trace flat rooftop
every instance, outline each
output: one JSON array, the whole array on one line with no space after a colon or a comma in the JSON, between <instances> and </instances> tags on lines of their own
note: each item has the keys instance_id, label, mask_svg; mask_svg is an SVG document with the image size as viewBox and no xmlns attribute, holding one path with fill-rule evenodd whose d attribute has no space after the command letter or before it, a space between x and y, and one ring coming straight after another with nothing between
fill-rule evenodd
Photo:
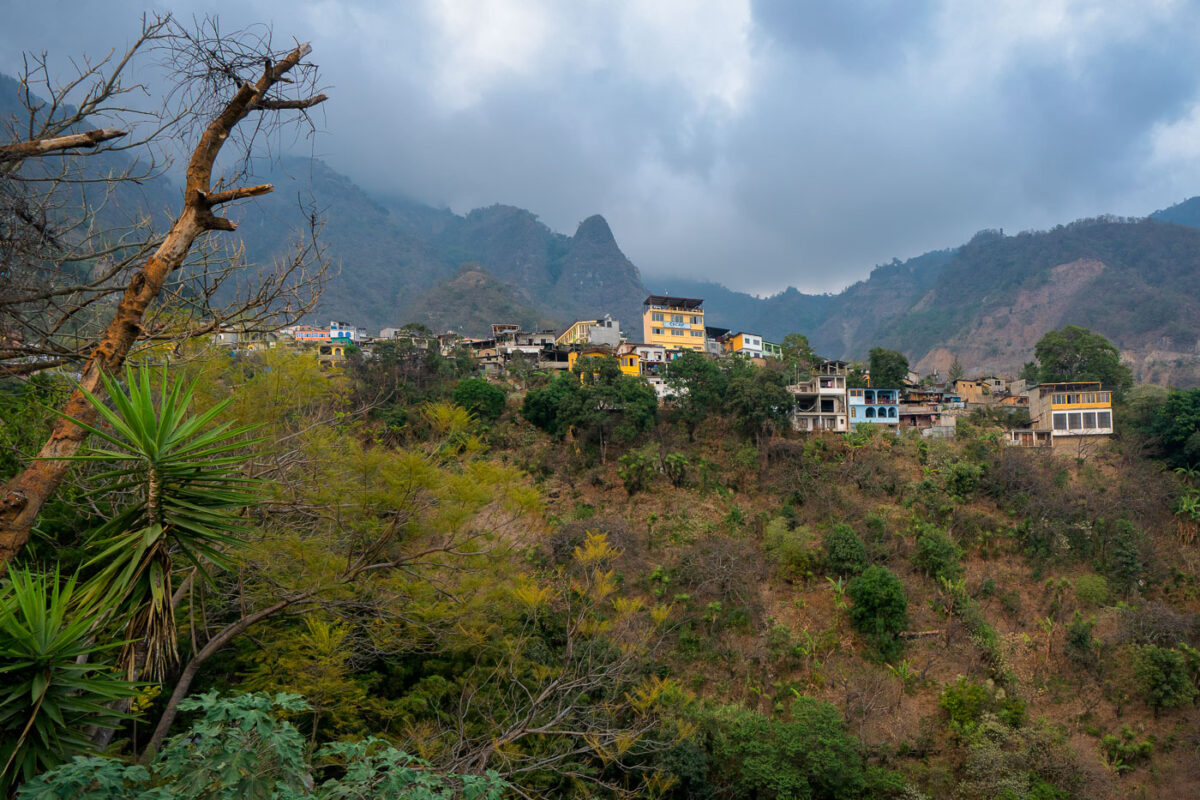
<instances>
[{"instance_id":1,"label":"flat rooftop","mask_svg":"<svg viewBox=\"0 0 1200 800\"><path fill-rule=\"evenodd\" d=\"M649 306L663 306L671 308L693 309L697 309L703 304L703 299L678 297L663 295L649 295L642 304Z\"/></svg>"}]
</instances>

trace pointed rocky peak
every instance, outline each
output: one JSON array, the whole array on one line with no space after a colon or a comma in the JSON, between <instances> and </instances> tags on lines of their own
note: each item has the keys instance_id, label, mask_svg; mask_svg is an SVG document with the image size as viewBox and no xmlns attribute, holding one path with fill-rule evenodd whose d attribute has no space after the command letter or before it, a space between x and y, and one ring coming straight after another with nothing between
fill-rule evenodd
<instances>
[{"instance_id":1,"label":"pointed rocky peak","mask_svg":"<svg viewBox=\"0 0 1200 800\"><path fill-rule=\"evenodd\" d=\"M575 243L585 243L597 248L610 248L620 250L609 225L603 216L597 214L590 217L581 222L573 238Z\"/></svg>"}]
</instances>

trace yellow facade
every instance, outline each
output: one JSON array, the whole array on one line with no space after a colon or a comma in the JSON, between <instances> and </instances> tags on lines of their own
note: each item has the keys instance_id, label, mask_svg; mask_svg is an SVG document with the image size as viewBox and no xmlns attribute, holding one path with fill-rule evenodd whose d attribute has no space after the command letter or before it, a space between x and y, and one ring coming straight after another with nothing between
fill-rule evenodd
<instances>
[{"instance_id":1,"label":"yellow facade","mask_svg":"<svg viewBox=\"0 0 1200 800\"><path fill-rule=\"evenodd\" d=\"M639 376L641 372L640 367L640 357L635 353L619 355L620 370L623 374L635 377Z\"/></svg>"},{"instance_id":2,"label":"yellow facade","mask_svg":"<svg viewBox=\"0 0 1200 800\"><path fill-rule=\"evenodd\" d=\"M704 313L699 299L652 295L644 302L643 325L643 341L648 344L660 345L670 350L688 349L703 352L706 348Z\"/></svg>"},{"instance_id":3,"label":"yellow facade","mask_svg":"<svg viewBox=\"0 0 1200 800\"><path fill-rule=\"evenodd\" d=\"M591 321L577 321L556 339L556 344L561 345L568 345L580 342L584 342L588 341L589 327L595 323Z\"/></svg>"}]
</instances>

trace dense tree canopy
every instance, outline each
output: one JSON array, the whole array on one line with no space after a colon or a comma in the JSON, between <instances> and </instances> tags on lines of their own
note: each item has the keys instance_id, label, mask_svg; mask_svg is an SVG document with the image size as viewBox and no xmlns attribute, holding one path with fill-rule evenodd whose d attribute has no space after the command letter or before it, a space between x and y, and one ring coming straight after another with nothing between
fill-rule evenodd
<instances>
[{"instance_id":1,"label":"dense tree canopy","mask_svg":"<svg viewBox=\"0 0 1200 800\"><path fill-rule=\"evenodd\" d=\"M1102 335L1078 326L1072 325L1046 333L1035 345L1035 354L1037 361L1036 377L1041 383L1088 380L1100 381L1104 387L1121 394L1132 386L1132 374L1129 368L1120 362L1120 351ZM1033 375L1027 370L1022 374Z\"/></svg>"},{"instance_id":2,"label":"dense tree canopy","mask_svg":"<svg viewBox=\"0 0 1200 800\"><path fill-rule=\"evenodd\" d=\"M908 375L909 368L908 358L898 351L877 347L872 349L869 354L869 371L871 386L879 388L900 388Z\"/></svg>"}]
</instances>

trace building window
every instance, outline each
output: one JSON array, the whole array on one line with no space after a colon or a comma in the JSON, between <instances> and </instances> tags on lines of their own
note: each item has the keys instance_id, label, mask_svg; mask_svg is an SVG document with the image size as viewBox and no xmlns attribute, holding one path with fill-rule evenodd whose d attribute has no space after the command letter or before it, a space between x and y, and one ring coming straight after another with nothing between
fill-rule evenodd
<instances>
[{"instance_id":1,"label":"building window","mask_svg":"<svg viewBox=\"0 0 1200 800\"><path fill-rule=\"evenodd\" d=\"M1082 421L1080 412L1072 412L1067 415L1068 419L1068 430L1082 430Z\"/></svg>"},{"instance_id":2,"label":"building window","mask_svg":"<svg viewBox=\"0 0 1200 800\"><path fill-rule=\"evenodd\" d=\"M653 334L656 335L663 335L663 329L661 328L654 328L653 330Z\"/></svg>"},{"instance_id":3,"label":"building window","mask_svg":"<svg viewBox=\"0 0 1200 800\"><path fill-rule=\"evenodd\" d=\"M664 320L664 315L660 312L652 312L652 321L660 322Z\"/></svg>"},{"instance_id":4,"label":"building window","mask_svg":"<svg viewBox=\"0 0 1200 800\"><path fill-rule=\"evenodd\" d=\"M1065 431L1067 428L1067 414L1053 414L1053 426L1055 431Z\"/></svg>"},{"instance_id":5,"label":"building window","mask_svg":"<svg viewBox=\"0 0 1200 800\"><path fill-rule=\"evenodd\" d=\"M1098 413L1098 427L1104 429L1112 428L1111 412L1103 411Z\"/></svg>"},{"instance_id":6,"label":"building window","mask_svg":"<svg viewBox=\"0 0 1200 800\"><path fill-rule=\"evenodd\" d=\"M701 337L704 335L703 331L695 330L691 330L691 336L696 337Z\"/></svg>"},{"instance_id":7,"label":"building window","mask_svg":"<svg viewBox=\"0 0 1200 800\"><path fill-rule=\"evenodd\" d=\"M857 408L855 407L851 407L850 410L850 416L852 419L857 417Z\"/></svg>"},{"instance_id":8,"label":"building window","mask_svg":"<svg viewBox=\"0 0 1200 800\"><path fill-rule=\"evenodd\" d=\"M683 321L683 315L679 314L671 314L671 322L682 323Z\"/></svg>"},{"instance_id":9,"label":"building window","mask_svg":"<svg viewBox=\"0 0 1200 800\"><path fill-rule=\"evenodd\" d=\"M1096 412L1083 412L1083 429L1096 429Z\"/></svg>"},{"instance_id":10,"label":"building window","mask_svg":"<svg viewBox=\"0 0 1200 800\"><path fill-rule=\"evenodd\" d=\"M690 324L695 325L700 323L700 317L696 316L691 316L690 319Z\"/></svg>"},{"instance_id":11,"label":"building window","mask_svg":"<svg viewBox=\"0 0 1200 800\"><path fill-rule=\"evenodd\" d=\"M672 329L670 333L674 336L678 336L682 337L684 333L682 330L676 329Z\"/></svg>"}]
</instances>

